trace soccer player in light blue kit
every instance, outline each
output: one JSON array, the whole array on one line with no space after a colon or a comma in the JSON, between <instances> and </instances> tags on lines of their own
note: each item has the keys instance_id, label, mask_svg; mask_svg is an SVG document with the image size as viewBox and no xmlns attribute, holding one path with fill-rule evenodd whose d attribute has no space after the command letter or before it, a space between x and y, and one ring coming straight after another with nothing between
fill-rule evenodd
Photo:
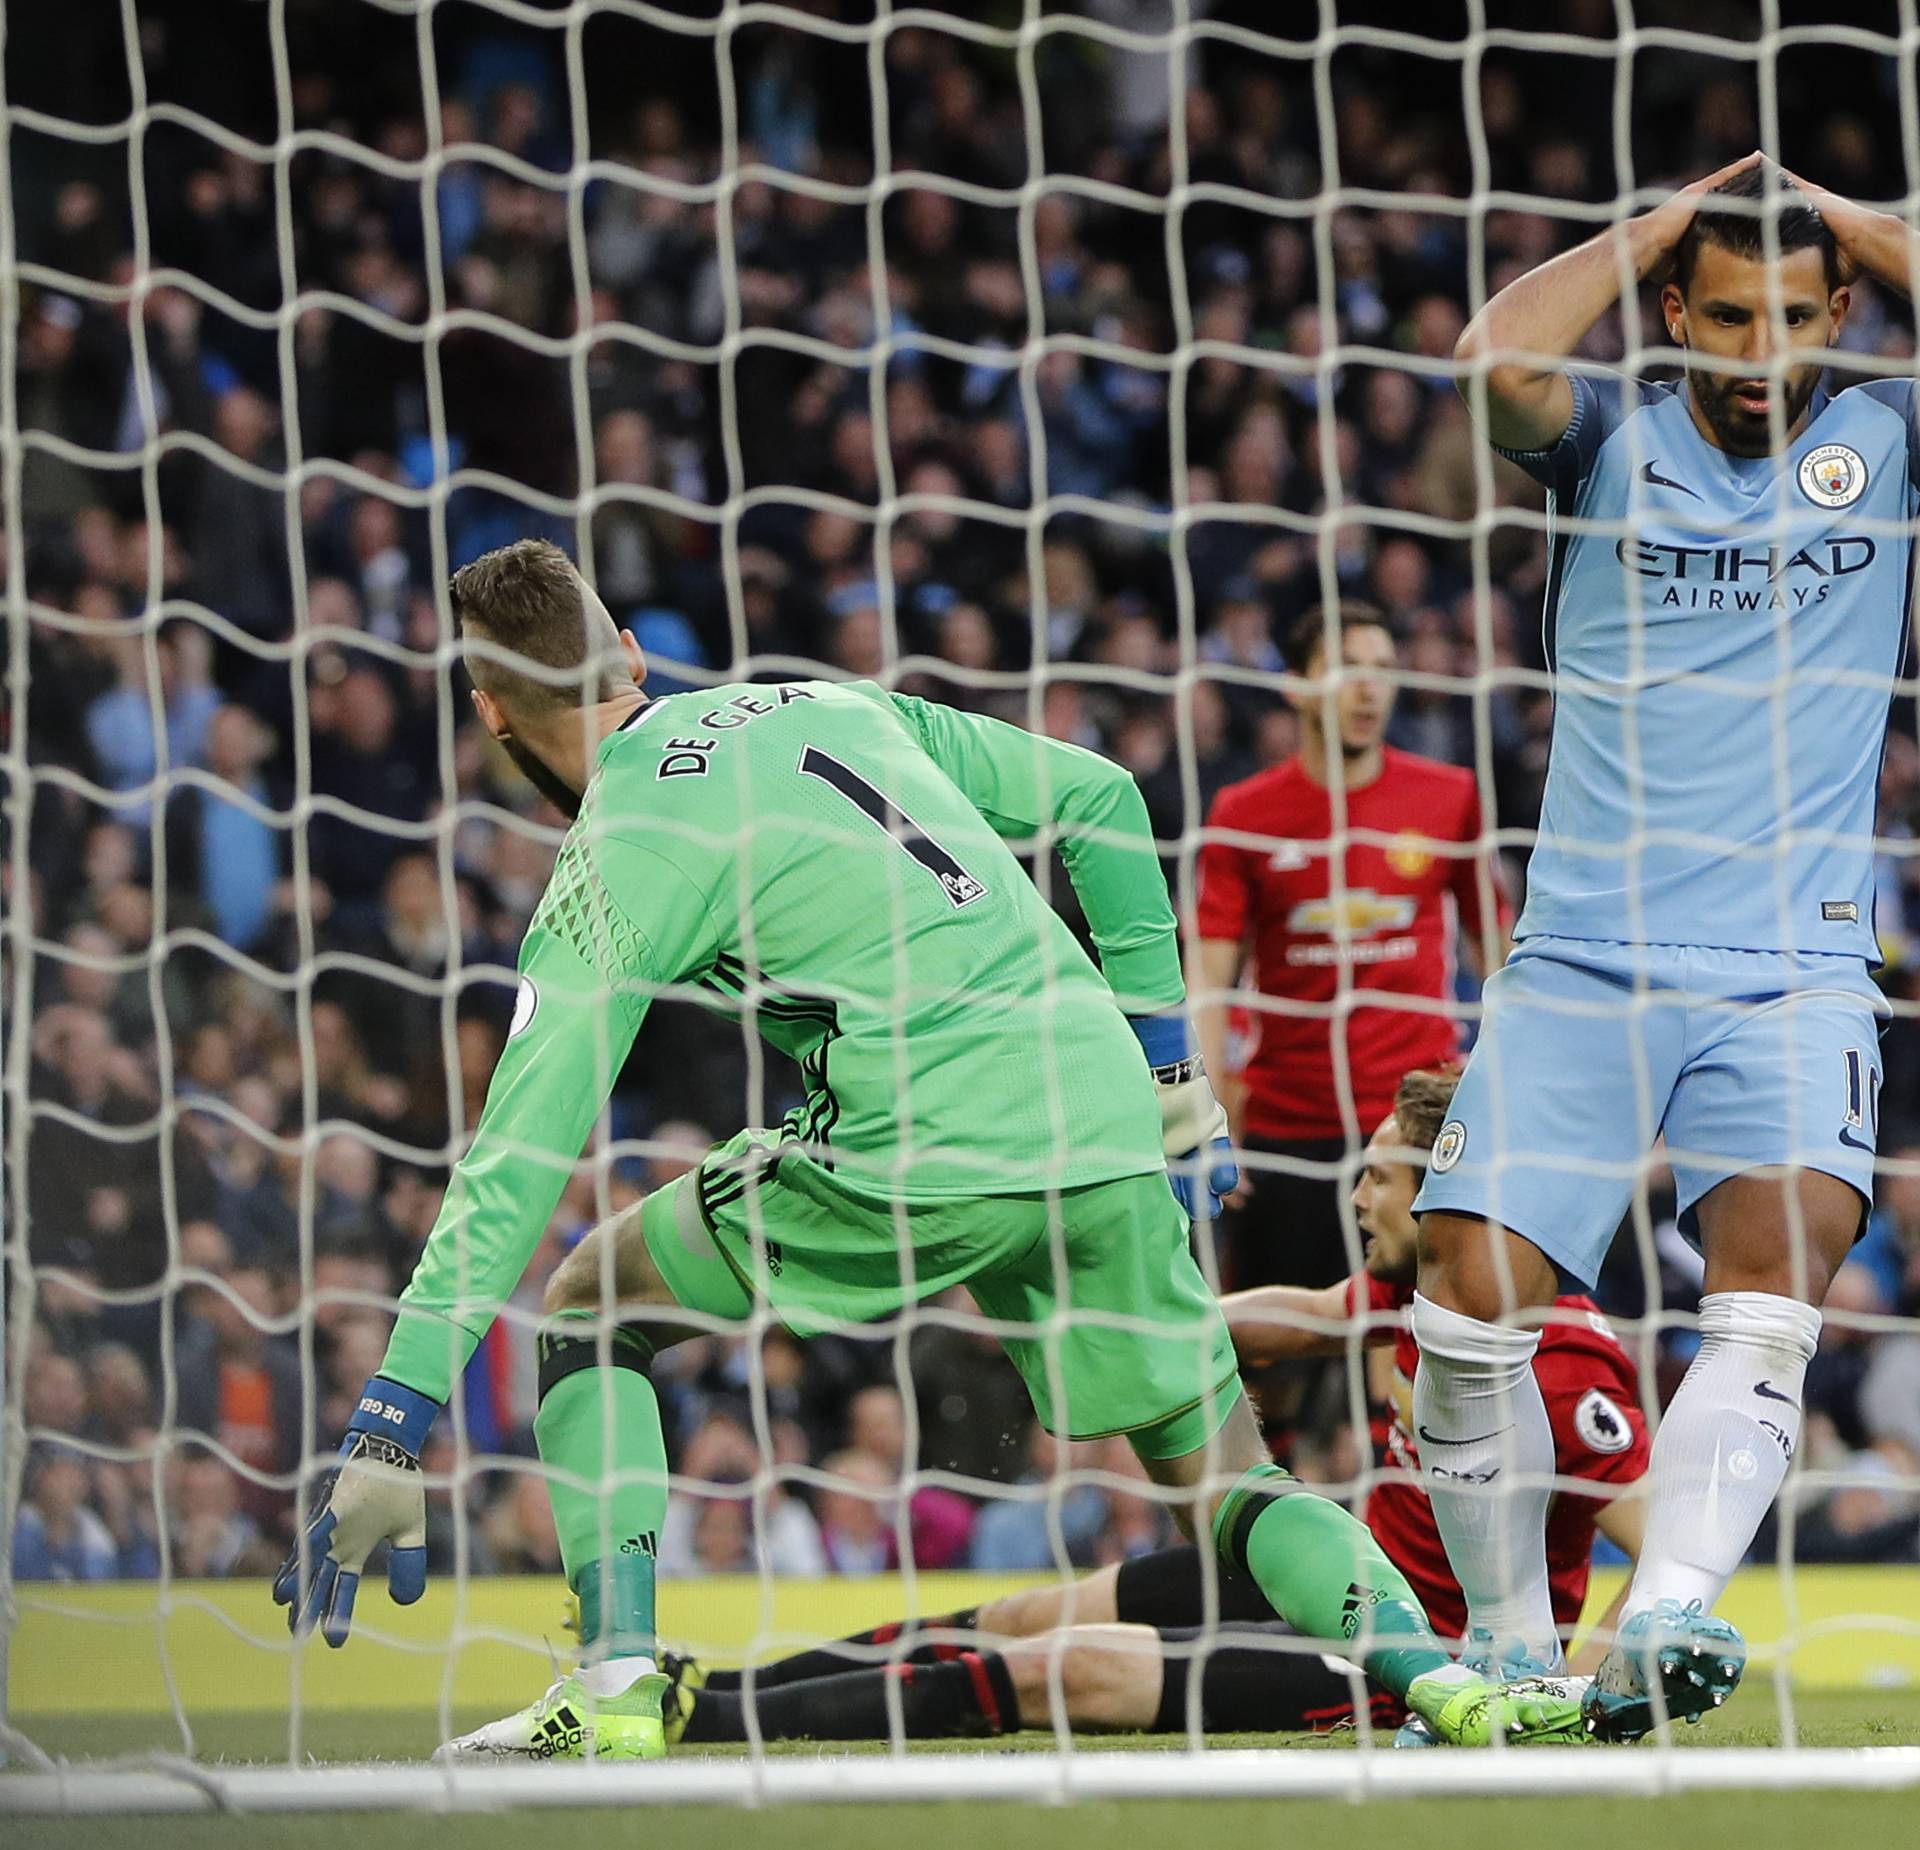
<instances>
[{"instance_id":1,"label":"soccer player in light blue kit","mask_svg":"<svg viewBox=\"0 0 1920 1850\"><path fill-rule=\"evenodd\" d=\"M1486 1021L1423 1185L1414 1408L1422 1465L1451 1562L1477 1614L1497 1614L1494 1661L1557 1663L1542 1537L1555 1451L1531 1363L1538 1333L1499 1319L1553 1301L1557 1271L1592 1285L1657 1135L1665 1133L1682 1223L1706 1257L1699 1353L1658 1430L1645 1541L1614 1647L1584 1700L1589 1729L1604 1739L1637 1739L1665 1715L1693 1720L1731 1695L1746 1660L1739 1633L1711 1611L1778 1490L1800 1434L1802 1386L1829 1281L1860 1231L1871 1197L1879 1074L1872 859L1878 768L1907 625L1920 455L1914 381L1878 379L1830 393L1821 381L1858 273L1910 293L1916 247L1903 223L1805 185L1753 155L1513 282L1462 336L1463 385L1493 444L1546 486L1555 527L1547 620L1558 702L1542 819L1513 960L1488 984ZM1688 365L1680 386L1568 373L1562 365L1618 298L1625 275L1667 274L1661 308Z\"/></svg>"}]
</instances>

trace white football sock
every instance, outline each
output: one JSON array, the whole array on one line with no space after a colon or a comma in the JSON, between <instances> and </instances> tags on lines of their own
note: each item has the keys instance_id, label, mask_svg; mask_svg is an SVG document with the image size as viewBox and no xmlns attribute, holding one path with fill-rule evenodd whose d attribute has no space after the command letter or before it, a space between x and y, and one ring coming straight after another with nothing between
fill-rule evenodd
<instances>
[{"instance_id":1,"label":"white football sock","mask_svg":"<svg viewBox=\"0 0 1920 1850\"><path fill-rule=\"evenodd\" d=\"M655 1659L651 1656L618 1656L580 1667L575 1674L588 1693L600 1698L609 1699L623 1695L639 1678L656 1672Z\"/></svg>"},{"instance_id":2,"label":"white football sock","mask_svg":"<svg viewBox=\"0 0 1920 1850\"><path fill-rule=\"evenodd\" d=\"M1449 1560L1467 1600L1469 1623L1493 1634L1496 1664L1516 1644L1551 1669L1562 1663L1547 1574L1544 1527L1556 1457L1549 1417L1531 1366L1539 1334L1485 1323L1445 1309L1415 1293L1411 1324L1422 1354L1412 1394L1416 1436L1423 1477Z\"/></svg>"},{"instance_id":3,"label":"white football sock","mask_svg":"<svg viewBox=\"0 0 1920 1850\"><path fill-rule=\"evenodd\" d=\"M1766 1292L1725 1292L1703 1296L1699 1311L1700 1348L1658 1428L1648 1476L1649 1506L1644 1544L1623 1615L1627 1618L1666 1597L1710 1610L1743 1558L1778 1491L1800 1438L1804 1374L1817 1346L1822 1321L1818 1309Z\"/></svg>"}]
</instances>

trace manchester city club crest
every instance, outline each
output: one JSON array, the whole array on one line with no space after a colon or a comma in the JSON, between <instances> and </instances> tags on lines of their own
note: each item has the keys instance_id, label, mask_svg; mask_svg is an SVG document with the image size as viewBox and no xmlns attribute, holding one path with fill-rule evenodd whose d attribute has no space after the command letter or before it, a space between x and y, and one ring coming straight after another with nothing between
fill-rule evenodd
<instances>
[{"instance_id":1,"label":"manchester city club crest","mask_svg":"<svg viewBox=\"0 0 1920 1850\"><path fill-rule=\"evenodd\" d=\"M1431 1166L1435 1173L1443 1174L1449 1172L1458 1164L1466 1148L1467 1132L1465 1125L1460 1120L1450 1120L1442 1127L1433 1147Z\"/></svg>"},{"instance_id":2,"label":"manchester city club crest","mask_svg":"<svg viewBox=\"0 0 1920 1850\"><path fill-rule=\"evenodd\" d=\"M1800 461L1797 472L1800 489L1814 504L1828 508L1846 507L1858 500L1867 486L1868 474L1864 458L1848 445L1835 443L1820 446L1808 452Z\"/></svg>"}]
</instances>

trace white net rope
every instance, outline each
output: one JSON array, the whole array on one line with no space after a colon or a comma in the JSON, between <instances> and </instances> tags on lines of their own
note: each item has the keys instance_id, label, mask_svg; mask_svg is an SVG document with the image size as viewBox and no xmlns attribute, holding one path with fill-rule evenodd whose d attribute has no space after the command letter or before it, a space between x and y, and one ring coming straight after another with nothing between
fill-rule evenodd
<instances>
[{"instance_id":1,"label":"white net rope","mask_svg":"<svg viewBox=\"0 0 1920 1850\"><path fill-rule=\"evenodd\" d=\"M178 82L190 35L124 0L112 64L124 106L84 116L12 97L0 120L0 503L8 544L5 1524L32 1517L62 1580L42 1476L84 1478L78 1560L97 1532L128 1585L100 1604L0 1557L7 1741L23 1760L61 1747L43 1637L130 1662L172 1755L221 1750L208 1686L245 1659L265 1756L299 1766L363 1656L445 1737L513 1678L534 1695L564 1598L528 1424L541 1282L570 1234L627 1207L740 1123L777 1123L794 1084L753 1033L770 991L751 970L736 1023L644 1043L676 1080L603 1120L537 1265L446 1410L432 1450L434 1589L412 1625L369 1588L341 1660L287 1639L259 1568L337 1440L498 1054L514 950L560 834L480 747L442 586L479 549L532 530L559 538L676 684L859 674L1100 745L1141 776L1183 919L1207 840L1282 857L1291 844L1207 822L1221 783L1288 748L1282 614L1380 600L1403 635L1391 682L1416 742L1470 771L1484 828L1467 842L1352 828L1344 780L1331 778L1326 939L1348 953L1380 898L1345 872L1354 845L1472 859L1484 909L1532 844L1552 676L1515 609L1547 588L1553 515L1451 415L1459 328L1510 275L1695 176L1646 166L1637 112L1718 82L1734 121L1706 119L1701 148L1807 132L1787 75L1812 58L1853 58L1862 99L1825 146L1911 221L1920 193L1914 0L1872 29L1765 14L1751 37L1674 28L1659 7L1465 8L1458 37L1356 19L1331 0L1276 29L1202 0L1022 1L984 21L931 8L360 3L369 42L412 65L379 137L348 132L339 58L312 60L322 9L272 0L246 53L269 109ZM655 1365L672 1413L681 1559L740 1570L725 1598L662 1570L662 1637L722 1663L763 1663L860 1628L972 1604L924 1569L1017 1560L982 1545L987 1510L1013 1509L1039 1586L1171 1538L1170 1507L1116 1447L1037 1450L972 1308L947 1299L809 1349L769 1311ZM1882 1140L1884 1283L1829 1308L1830 1342L1883 1381L1890 1422L1800 1458L1781 1502L1747 1706L1796 1743L1795 1670L1838 1639L1857 1681L1915 1663L1911 1514L1920 1495L1920 1404L1900 1423L1904 1202L1920 1166ZM751 1679L741 1700L752 1763L696 1764L607 1798L1077 1792L1147 1790L1182 1776L1088 1753L1072 1731L1068 1640L1053 1640L1038 1714L1059 1761L830 1780L768 1754ZM1699 1278L1647 1164L1606 1296L1650 1425L1686 1354ZM1235 1760L1247 1790L1570 1786L1555 1756L1482 1755L1471 1771L1392 1760L1357 1675L1337 1670L1363 1754ZM1345 1026L1379 996L1344 954L1329 999L1250 998L1251 1017L1324 1021L1339 1148L1251 1155L1254 1181L1351 1189L1371 1129ZM1375 1459L1365 1316L1343 1321L1344 1363L1288 1408L1301 1469L1358 1509L1395 1468ZM1657 1785L1915 1776L1660 1749L1630 1775ZM1877 856L1893 915L1911 878L1912 682L1901 682ZM199 1804L208 1787L176 1766L147 1782L9 1786L0 1803ZM1636 375L1674 360L1629 294L1574 364ZM1807 1589L1797 1539L1810 1519L1831 1547L1884 1526L1895 1566ZM264 824L274 842L266 904L212 903L207 853L240 852ZM1858 371L1909 377L1913 344L1901 304L1866 293ZM1567 90L1567 130L1518 148L1530 70ZM273 1199L273 1257L235 1251L233 1198ZM1904 928L1887 919L1895 1040L1913 1036ZM821 1567L890 1569L867 1600L804 1591ZM349 1802L303 1772L252 1794L262 1806ZM547 415L507 431L474 416L476 383ZM92 758L40 750L84 696ZM1471 1024L1478 1005L1452 992L1388 1004ZM901 1662L912 1632L848 1648L847 1668ZM387 1779L392 1802L446 1802L440 1773ZM1143 309L1125 279L1157 241L1160 299ZM545 1574L545 1607L499 1593L508 1566ZM77 256L118 197L126 247ZM404 407L383 431L348 413L379 390ZM1317 1642L1266 1633L1253 1650L1320 1662ZM190 560L176 511L181 480L201 484ZM1396 100L1427 136L1386 160ZM154 1264L87 1263L141 1233ZM269 570L282 604L266 619L248 589ZM357 235L376 208L416 240ZM1004 1413L992 1472L972 1431ZM1198 1671L1181 1726L1205 1745ZM1332 715L1340 675L1305 694ZM1073 900L1042 852L1042 891Z\"/></svg>"}]
</instances>

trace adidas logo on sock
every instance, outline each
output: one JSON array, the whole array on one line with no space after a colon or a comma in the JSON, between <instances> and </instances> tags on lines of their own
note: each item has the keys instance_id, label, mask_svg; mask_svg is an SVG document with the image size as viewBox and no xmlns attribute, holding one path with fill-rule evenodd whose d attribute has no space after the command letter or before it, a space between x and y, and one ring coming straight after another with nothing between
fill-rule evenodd
<instances>
[{"instance_id":1,"label":"adidas logo on sock","mask_svg":"<svg viewBox=\"0 0 1920 1850\"><path fill-rule=\"evenodd\" d=\"M1358 1583L1351 1583L1342 1599L1340 1624L1343 1637L1350 1639L1356 1636L1369 1609L1386 1601L1388 1596L1384 1589L1363 1586Z\"/></svg>"}]
</instances>

